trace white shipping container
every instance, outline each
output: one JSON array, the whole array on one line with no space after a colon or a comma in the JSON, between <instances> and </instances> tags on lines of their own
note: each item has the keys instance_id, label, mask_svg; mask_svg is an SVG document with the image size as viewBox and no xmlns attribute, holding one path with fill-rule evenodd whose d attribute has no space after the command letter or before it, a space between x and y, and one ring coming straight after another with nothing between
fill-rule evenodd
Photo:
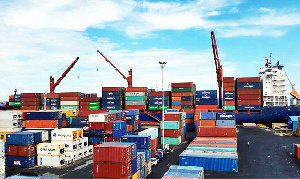
<instances>
[{"instance_id":1,"label":"white shipping container","mask_svg":"<svg viewBox=\"0 0 300 179\"><path fill-rule=\"evenodd\" d=\"M0 126L0 132L9 132L13 133L14 132L20 132L22 128L1 128Z\"/></svg>"},{"instance_id":2,"label":"white shipping container","mask_svg":"<svg viewBox=\"0 0 300 179\"><path fill-rule=\"evenodd\" d=\"M65 165L65 159L64 155L38 155L37 158L37 165L40 166L60 167L64 165Z\"/></svg>"},{"instance_id":3,"label":"white shipping container","mask_svg":"<svg viewBox=\"0 0 300 179\"><path fill-rule=\"evenodd\" d=\"M5 156L5 142L2 140L0 140L0 158L4 158ZM0 161L0 163L1 163L1 162Z\"/></svg>"},{"instance_id":4,"label":"white shipping container","mask_svg":"<svg viewBox=\"0 0 300 179\"><path fill-rule=\"evenodd\" d=\"M61 101L60 104L62 106L79 106L79 101Z\"/></svg>"},{"instance_id":5,"label":"white shipping container","mask_svg":"<svg viewBox=\"0 0 300 179\"><path fill-rule=\"evenodd\" d=\"M157 138L158 138L158 128L149 128L140 132L138 132L138 135L143 136L151 136L152 139Z\"/></svg>"},{"instance_id":6,"label":"white shipping container","mask_svg":"<svg viewBox=\"0 0 300 179\"><path fill-rule=\"evenodd\" d=\"M86 157L90 155L89 151L89 147L87 146L86 145L83 149L83 157Z\"/></svg>"},{"instance_id":7,"label":"white shipping container","mask_svg":"<svg viewBox=\"0 0 300 179\"><path fill-rule=\"evenodd\" d=\"M90 121L88 122L108 122L110 119L108 114L100 113L98 114L89 114L88 120Z\"/></svg>"},{"instance_id":8,"label":"white shipping container","mask_svg":"<svg viewBox=\"0 0 300 179\"><path fill-rule=\"evenodd\" d=\"M56 156L61 155L65 152L64 149L64 144L60 143L41 143L37 144L37 155L49 155Z\"/></svg>"},{"instance_id":9,"label":"white shipping container","mask_svg":"<svg viewBox=\"0 0 300 179\"><path fill-rule=\"evenodd\" d=\"M1 120L0 118L1 123L0 121L0 128L22 128L22 120L17 119L5 120Z\"/></svg>"},{"instance_id":10,"label":"white shipping container","mask_svg":"<svg viewBox=\"0 0 300 179\"><path fill-rule=\"evenodd\" d=\"M56 143L60 143L64 145L64 148L65 152L69 151L73 151L77 149L78 148L78 144L77 140L68 140L66 141L53 141Z\"/></svg>"},{"instance_id":11,"label":"white shipping container","mask_svg":"<svg viewBox=\"0 0 300 179\"><path fill-rule=\"evenodd\" d=\"M32 132L30 131L35 132L41 132L42 134L42 142L45 142L49 140L49 131L45 130L27 130L25 131Z\"/></svg>"},{"instance_id":12,"label":"white shipping container","mask_svg":"<svg viewBox=\"0 0 300 179\"><path fill-rule=\"evenodd\" d=\"M55 129L51 131L51 141L61 141L74 140L78 139L78 131L77 129L67 128L64 128L60 129Z\"/></svg>"},{"instance_id":13,"label":"white shipping container","mask_svg":"<svg viewBox=\"0 0 300 179\"><path fill-rule=\"evenodd\" d=\"M83 146L86 147L88 146L88 137L84 137L82 138L83 142Z\"/></svg>"},{"instance_id":14,"label":"white shipping container","mask_svg":"<svg viewBox=\"0 0 300 179\"><path fill-rule=\"evenodd\" d=\"M145 96L145 92L125 92L125 96Z\"/></svg>"},{"instance_id":15,"label":"white shipping container","mask_svg":"<svg viewBox=\"0 0 300 179\"><path fill-rule=\"evenodd\" d=\"M78 150L78 159L82 159L84 156L84 149L82 148Z\"/></svg>"},{"instance_id":16,"label":"white shipping container","mask_svg":"<svg viewBox=\"0 0 300 179\"><path fill-rule=\"evenodd\" d=\"M89 155L92 155L93 153L93 145L90 145L88 146L89 150Z\"/></svg>"},{"instance_id":17,"label":"white shipping container","mask_svg":"<svg viewBox=\"0 0 300 179\"><path fill-rule=\"evenodd\" d=\"M6 120L10 120L17 119L22 120L22 112L10 111L0 111L0 119L1 121Z\"/></svg>"}]
</instances>

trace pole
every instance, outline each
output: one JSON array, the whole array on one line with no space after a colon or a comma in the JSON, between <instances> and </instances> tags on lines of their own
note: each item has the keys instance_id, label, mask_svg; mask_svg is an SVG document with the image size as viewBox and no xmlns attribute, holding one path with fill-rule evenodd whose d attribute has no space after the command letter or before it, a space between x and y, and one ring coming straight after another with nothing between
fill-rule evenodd
<instances>
[{"instance_id":1,"label":"pole","mask_svg":"<svg viewBox=\"0 0 300 179\"><path fill-rule=\"evenodd\" d=\"M164 133L165 135L164 126L164 96L163 81L163 69L165 66L167 62L159 62L160 65L162 70L162 119L163 125L162 123L163 128L162 126L163 130L162 128L163 132L163 144L162 148L164 151L165 146Z\"/></svg>"}]
</instances>

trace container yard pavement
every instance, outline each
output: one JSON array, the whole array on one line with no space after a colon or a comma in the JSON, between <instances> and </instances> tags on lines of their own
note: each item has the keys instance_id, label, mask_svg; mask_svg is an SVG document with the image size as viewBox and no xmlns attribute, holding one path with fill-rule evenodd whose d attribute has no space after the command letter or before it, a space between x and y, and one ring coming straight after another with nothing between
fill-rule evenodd
<instances>
[{"instance_id":1,"label":"container yard pavement","mask_svg":"<svg viewBox=\"0 0 300 179\"><path fill-rule=\"evenodd\" d=\"M300 161L295 157L290 154L292 151L292 143L300 143L300 138L291 136L281 136L274 134L274 132L269 130L256 127L246 127L238 126L238 151L239 157L238 161L239 171L238 173L225 172L207 171L204 172L206 178L300 178ZM62 178L92 178L92 155L82 160L78 161L71 165L60 168L62 169L57 168L43 167L34 167L26 169L11 167L6 167L6 174L7 176L20 174L30 176L44 176ZM170 165L179 165L179 155L187 146L190 141L195 137L195 133L187 133L187 137L188 141L177 146L173 152L169 155L160 163L156 166L152 168L152 173L146 178L161 178L168 169Z\"/></svg>"}]
</instances>

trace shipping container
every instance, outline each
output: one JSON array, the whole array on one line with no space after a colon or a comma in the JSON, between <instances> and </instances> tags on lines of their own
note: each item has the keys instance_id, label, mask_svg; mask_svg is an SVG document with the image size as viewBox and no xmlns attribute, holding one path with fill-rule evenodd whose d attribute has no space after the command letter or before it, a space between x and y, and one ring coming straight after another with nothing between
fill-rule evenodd
<instances>
[{"instance_id":1,"label":"shipping container","mask_svg":"<svg viewBox=\"0 0 300 179\"><path fill-rule=\"evenodd\" d=\"M25 123L25 127L28 128L57 128L58 126L58 120L26 120Z\"/></svg>"},{"instance_id":2,"label":"shipping container","mask_svg":"<svg viewBox=\"0 0 300 179\"><path fill-rule=\"evenodd\" d=\"M7 162L7 166L10 167L17 167L26 168L33 167L35 164L35 156L23 157L25 156L7 156L6 158Z\"/></svg>"},{"instance_id":3,"label":"shipping container","mask_svg":"<svg viewBox=\"0 0 300 179\"><path fill-rule=\"evenodd\" d=\"M66 164L64 155L38 155L37 158L37 165L40 166L56 167L60 167L65 165Z\"/></svg>"},{"instance_id":4,"label":"shipping container","mask_svg":"<svg viewBox=\"0 0 300 179\"><path fill-rule=\"evenodd\" d=\"M163 129L163 128L166 129L179 129L183 126L181 126L181 122L179 121L163 121L165 122L160 122L160 128Z\"/></svg>"},{"instance_id":5,"label":"shipping container","mask_svg":"<svg viewBox=\"0 0 300 179\"><path fill-rule=\"evenodd\" d=\"M164 143L166 144L175 145L179 145L182 141L181 136L177 137L164 137ZM161 143L163 143L163 137L161 137Z\"/></svg>"},{"instance_id":6,"label":"shipping container","mask_svg":"<svg viewBox=\"0 0 300 179\"><path fill-rule=\"evenodd\" d=\"M203 167L189 166L183 166L175 165L171 165L168 170L164 175L162 178L163 179L180 178L185 178L187 179L191 178L204 179L204 171Z\"/></svg>"},{"instance_id":7,"label":"shipping container","mask_svg":"<svg viewBox=\"0 0 300 179\"><path fill-rule=\"evenodd\" d=\"M131 175L132 177L132 163L130 162L126 163L122 163L104 162L94 162L93 165L93 178L129 178Z\"/></svg>"},{"instance_id":8,"label":"shipping container","mask_svg":"<svg viewBox=\"0 0 300 179\"><path fill-rule=\"evenodd\" d=\"M99 144L94 146L93 153L94 158L93 161L96 162L124 162L126 163L131 161L132 159L132 147L131 145L119 144L121 145Z\"/></svg>"},{"instance_id":9,"label":"shipping container","mask_svg":"<svg viewBox=\"0 0 300 179\"><path fill-rule=\"evenodd\" d=\"M196 127L201 126L216 126L216 120L199 120L198 122L198 126Z\"/></svg>"},{"instance_id":10,"label":"shipping container","mask_svg":"<svg viewBox=\"0 0 300 179\"><path fill-rule=\"evenodd\" d=\"M13 133L7 134L6 139L7 146L8 145L29 145L34 144L34 134L32 133L27 133L19 132L17 133Z\"/></svg>"},{"instance_id":11,"label":"shipping container","mask_svg":"<svg viewBox=\"0 0 300 179\"><path fill-rule=\"evenodd\" d=\"M64 154L65 150L64 144L62 143L39 143L41 144L37 144L37 145L36 148L37 146L36 152L37 150L37 155L47 155L56 156Z\"/></svg>"},{"instance_id":12,"label":"shipping container","mask_svg":"<svg viewBox=\"0 0 300 179\"><path fill-rule=\"evenodd\" d=\"M216 122L216 126L235 126L236 125L235 120L217 120Z\"/></svg>"},{"instance_id":13,"label":"shipping container","mask_svg":"<svg viewBox=\"0 0 300 179\"><path fill-rule=\"evenodd\" d=\"M124 142L133 142L137 144L137 148L140 149L150 149L151 147L151 138L150 136L146 136L132 135L125 135L121 137L121 141Z\"/></svg>"},{"instance_id":14,"label":"shipping container","mask_svg":"<svg viewBox=\"0 0 300 179\"><path fill-rule=\"evenodd\" d=\"M35 145L31 144L33 145L7 145L7 156L23 156L27 157L30 156L34 156L36 153L36 149Z\"/></svg>"},{"instance_id":15,"label":"shipping container","mask_svg":"<svg viewBox=\"0 0 300 179\"><path fill-rule=\"evenodd\" d=\"M197 136L205 136L218 137L225 136L232 137L236 136L236 127L214 126L199 126L197 129Z\"/></svg>"}]
</instances>

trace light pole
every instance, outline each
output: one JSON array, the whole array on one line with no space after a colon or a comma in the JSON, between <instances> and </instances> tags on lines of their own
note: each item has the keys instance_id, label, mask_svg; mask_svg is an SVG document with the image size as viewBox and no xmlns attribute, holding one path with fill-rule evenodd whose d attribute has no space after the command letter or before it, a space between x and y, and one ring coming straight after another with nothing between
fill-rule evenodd
<instances>
[{"instance_id":1,"label":"light pole","mask_svg":"<svg viewBox=\"0 0 300 179\"><path fill-rule=\"evenodd\" d=\"M163 128L162 126L163 134L163 145L162 149L164 150L165 146L164 139L164 131L165 133L164 128L164 96L163 81L163 69L165 66L167 62L160 62L159 60L160 67L161 65L162 73L162 119L163 125L162 123Z\"/></svg>"}]
</instances>

